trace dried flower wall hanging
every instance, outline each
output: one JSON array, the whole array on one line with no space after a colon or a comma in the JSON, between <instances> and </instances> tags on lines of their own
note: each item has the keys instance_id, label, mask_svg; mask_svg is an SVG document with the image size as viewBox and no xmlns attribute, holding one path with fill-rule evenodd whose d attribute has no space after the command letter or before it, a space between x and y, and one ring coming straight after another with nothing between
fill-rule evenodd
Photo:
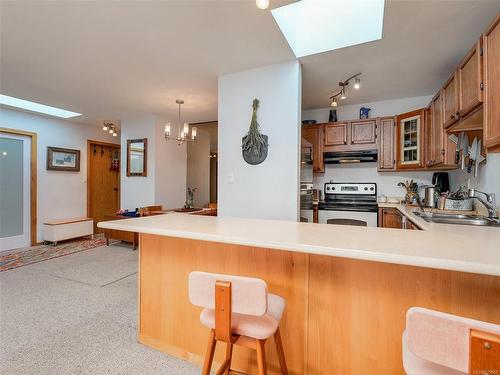
<instances>
[{"instance_id":1,"label":"dried flower wall hanging","mask_svg":"<svg viewBox=\"0 0 500 375\"><path fill-rule=\"evenodd\" d=\"M244 159L248 164L255 165L262 163L266 159L268 152L268 136L260 133L259 129L259 125L257 121L257 110L259 106L259 99L253 99L253 112L250 127L248 132L242 139L242 154Z\"/></svg>"}]
</instances>

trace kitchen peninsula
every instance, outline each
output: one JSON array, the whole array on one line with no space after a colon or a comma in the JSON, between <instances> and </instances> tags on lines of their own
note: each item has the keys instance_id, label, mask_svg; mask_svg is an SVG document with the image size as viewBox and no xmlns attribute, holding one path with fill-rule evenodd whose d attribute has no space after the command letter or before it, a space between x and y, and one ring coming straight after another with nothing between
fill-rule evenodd
<instances>
[{"instance_id":1,"label":"kitchen peninsula","mask_svg":"<svg viewBox=\"0 0 500 375\"><path fill-rule=\"evenodd\" d=\"M500 230L496 228L480 228L434 224L417 231L263 220L209 217L170 213L162 215L98 223L98 227L140 233L139 292L139 341L146 345L199 364L203 361L209 331L199 323L199 309L191 305L188 299L188 274L193 270L258 277L266 280L270 292L284 296L287 305L280 327L290 374L325 374L356 373L399 374L403 373L401 355L401 336L404 329L406 310L412 306L421 306L467 317L500 324ZM234 353L233 368L255 374L256 362L251 352L238 348ZM279 374L279 365L275 349L269 346L267 353L269 374ZM223 348L219 348L215 358L222 363Z\"/></svg>"}]
</instances>

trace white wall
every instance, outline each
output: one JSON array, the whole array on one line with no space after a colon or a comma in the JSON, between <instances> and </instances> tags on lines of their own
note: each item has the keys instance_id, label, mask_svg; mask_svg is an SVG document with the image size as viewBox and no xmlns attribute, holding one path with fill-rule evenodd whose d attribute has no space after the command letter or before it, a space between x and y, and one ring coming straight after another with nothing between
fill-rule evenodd
<instances>
[{"instance_id":1,"label":"white wall","mask_svg":"<svg viewBox=\"0 0 500 375\"><path fill-rule=\"evenodd\" d=\"M176 142L165 140L163 134L165 120L153 116L147 116L139 118L124 119L121 124L122 128L121 132L122 154L123 165L121 177L121 208L132 210L139 207L159 204L167 208L178 208L183 206L185 201L186 179L186 144L178 146ZM147 177L126 177L126 155L127 139L148 138L147 165Z\"/></svg>"},{"instance_id":2,"label":"white wall","mask_svg":"<svg viewBox=\"0 0 500 375\"><path fill-rule=\"evenodd\" d=\"M211 137L209 132L198 127L198 133L196 143L189 143L187 149L187 187L196 188L194 195L194 203L195 207L204 207L210 202L210 159Z\"/></svg>"},{"instance_id":3,"label":"white wall","mask_svg":"<svg viewBox=\"0 0 500 375\"><path fill-rule=\"evenodd\" d=\"M377 163L361 163L363 164L333 165L325 165L325 174L315 173L313 179L314 188L319 189L323 189L324 183L332 180L335 182L373 182L377 183L378 195L397 196L404 196L405 192L404 189L397 187L397 182L414 179L420 184L431 184L432 172L377 172ZM424 107L430 102L433 96L416 97L382 101L337 107L337 116L339 121L344 120L359 119L359 107L366 107L371 108L370 117L376 117L391 116ZM328 122L329 110L332 108L320 108L322 109L306 110L302 111L302 120L307 120L311 119L315 120L319 123L324 122ZM305 180L310 180L310 173L304 173Z\"/></svg>"},{"instance_id":4,"label":"white wall","mask_svg":"<svg viewBox=\"0 0 500 375\"><path fill-rule=\"evenodd\" d=\"M404 197L405 193L404 188L398 187L397 183L412 179L420 185L427 185L431 183L432 175L433 172L387 172L381 173L377 172L377 168L371 165L373 163L363 163L359 164L347 165L330 164L325 165L325 171L324 175L315 173L313 181L314 188L322 189L325 182L332 180L335 182L364 182L377 183L377 194L393 197Z\"/></svg>"},{"instance_id":5,"label":"white wall","mask_svg":"<svg viewBox=\"0 0 500 375\"><path fill-rule=\"evenodd\" d=\"M432 96L419 96L421 97L416 97L397 99L366 103L351 105L340 105L336 108L337 112L337 117L339 121L344 120L351 120L359 118L359 109L362 107L366 107L371 108L370 117L377 117L390 116L406 112L425 107L427 106L432 98ZM322 108L302 111L302 120L315 120L319 123L328 122L330 109L336 109L334 108Z\"/></svg>"},{"instance_id":6,"label":"white wall","mask_svg":"<svg viewBox=\"0 0 500 375\"><path fill-rule=\"evenodd\" d=\"M462 185L477 189L484 192L496 194L496 205L500 210L500 153L491 153L487 155L487 161L480 166L477 178L474 178L472 173L468 174L466 171L458 170L450 172L450 184L452 190L457 190Z\"/></svg>"},{"instance_id":7,"label":"white wall","mask_svg":"<svg viewBox=\"0 0 500 375\"><path fill-rule=\"evenodd\" d=\"M104 132L97 126L76 123L70 121L13 110L5 108L0 108L0 127L9 128L37 133L37 241L43 241L43 222L78 217L83 217L87 215L87 140L95 140L113 143L118 143L120 140ZM46 171L47 146L76 149L80 150L80 172Z\"/></svg>"},{"instance_id":8,"label":"white wall","mask_svg":"<svg viewBox=\"0 0 500 375\"><path fill-rule=\"evenodd\" d=\"M298 220L298 201L300 144L301 72L299 62L294 62L279 64L227 75L220 76L218 92L219 149L218 180L218 211L220 216L245 217L286 220ZM259 99L258 121L261 128L261 132L269 137L269 150L267 159L262 163L255 166L247 164L243 159L241 149L242 138L248 131L252 114L252 102L254 98Z\"/></svg>"},{"instance_id":9,"label":"white wall","mask_svg":"<svg viewBox=\"0 0 500 375\"><path fill-rule=\"evenodd\" d=\"M165 208L176 208L183 207L186 199L187 159L187 144L179 145L175 142L171 141L166 141L164 137L164 125L166 121L163 119L156 119L156 132L155 175L155 204L161 204ZM171 132L176 135L175 128Z\"/></svg>"},{"instance_id":10,"label":"white wall","mask_svg":"<svg viewBox=\"0 0 500 375\"><path fill-rule=\"evenodd\" d=\"M124 119L121 123L121 158L122 162L121 173L121 185L120 192L121 194L120 205L122 209L134 210L136 208L155 204L155 149L156 151L155 131L156 125L154 116L147 116L142 118ZM132 139L141 139L147 138L147 177L126 177L127 161L127 140Z\"/></svg>"}]
</instances>

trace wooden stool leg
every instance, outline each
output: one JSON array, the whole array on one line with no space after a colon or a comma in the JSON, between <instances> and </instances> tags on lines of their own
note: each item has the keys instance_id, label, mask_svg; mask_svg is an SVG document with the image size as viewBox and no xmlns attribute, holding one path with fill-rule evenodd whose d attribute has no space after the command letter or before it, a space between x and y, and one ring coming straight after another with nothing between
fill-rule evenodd
<instances>
[{"instance_id":1,"label":"wooden stool leg","mask_svg":"<svg viewBox=\"0 0 500 375\"><path fill-rule=\"evenodd\" d=\"M256 340L256 344L257 358L258 365L259 375L267 375L267 371L265 355L265 341L267 340Z\"/></svg>"},{"instance_id":2,"label":"wooden stool leg","mask_svg":"<svg viewBox=\"0 0 500 375\"><path fill-rule=\"evenodd\" d=\"M210 375L210 372L213 360L215 348L216 346L215 331L213 328L210 332L208 344L205 359L203 368L202 373L202 375Z\"/></svg>"},{"instance_id":3,"label":"wooden stool leg","mask_svg":"<svg viewBox=\"0 0 500 375\"><path fill-rule=\"evenodd\" d=\"M226 359L228 362L226 371L224 373L225 375L229 375L229 370L230 372L232 358L233 344L231 343L227 343L226 350Z\"/></svg>"},{"instance_id":4,"label":"wooden stool leg","mask_svg":"<svg viewBox=\"0 0 500 375\"><path fill-rule=\"evenodd\" d=\"M288 373L285 357L281 339L279 326L274 335L274 338L276 346L279 361L282 374L287 375Z\"/></svg>"}]
</instances>

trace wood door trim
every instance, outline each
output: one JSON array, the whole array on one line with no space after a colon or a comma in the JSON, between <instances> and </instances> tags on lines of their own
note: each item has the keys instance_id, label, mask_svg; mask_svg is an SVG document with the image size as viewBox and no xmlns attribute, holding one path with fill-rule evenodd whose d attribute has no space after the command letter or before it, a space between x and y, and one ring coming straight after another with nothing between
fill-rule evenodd
<instances>
[{"instance_id":1,"label":"wood door trim","mask_svg":"<svg viewBox=\"0 0 500 375\"><path fill-rule=\"evenodd\" d=\"M121 144L110 143L106 142L90 140L87 140L87 184L86 188L87 192L87 217L91 217L91 188L90 190L91 182L90 164L91 156L91 145L96 144L94 145L106 146L114 148L121 150ZM120 188L120 194L118 194L118 205L120 209L121 205L120 201L121 197L121 172L122 164L120 159L120 170L118 173L118 185Z\"/></svg>"},{"instance_id":2,"label":"wood door trim","mask_svg":"<svg viewBox=\"0 0 500 375\"><path fill-rule=\"evenodd\" d=\"M11 134L31 137L31 151L30 174L30 178L31 182L30 187L30 241L32 246L37 245L37 133L15 129L5 128L0 128L0 132Z\"/></svg>"}]
</instances>

